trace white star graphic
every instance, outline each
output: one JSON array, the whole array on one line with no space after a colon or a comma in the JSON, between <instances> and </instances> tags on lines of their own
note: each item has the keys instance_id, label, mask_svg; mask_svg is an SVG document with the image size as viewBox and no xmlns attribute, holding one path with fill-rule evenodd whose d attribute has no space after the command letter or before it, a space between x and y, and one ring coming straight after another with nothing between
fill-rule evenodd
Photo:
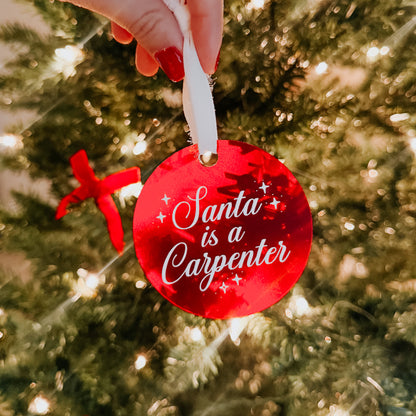
<instances>
[{"instance_id":1,"label":"white star graphic","mask_svg":"<svg viewBox=\"0 0 416 416\"><path fill-rule=\"evenodd\" d=\"M226 282L222 282L222 285L220 287L221 291L222 289L224 293L225 294L228 288L228 286L224 283Z\"/></svg>"},{"instance_id":2,"label":"white star graphic","mask_svg":"<svg viewBox=\"0 0 416 416\"><path fill-rule=\"evenodd\" d=\"M273 202L272 202L268 205L273 205L273 206L275 210L277 209L277 205L282 201L278 200L275 200L277 199L273 197Z\"/></svg>"},{"instance_id":3,"label":"white star graphic","mask_svg":"<svg viewBox=\"0 0 416 416\"><path fill-rule=\"evenodd\" d=\"M231 280L235 281L238 286L239 286L240 279L241 280L243 279L241 278L236 274L234 278Z\"/></svg>"},{"instance_id":4,"label":"white star graphic","mask_svg":"<svg viewBox=\"0 0 416 416\"><path fill-rule=\"evenodd\" d=\"M163 198L160 199L165 202L166 205L168 205L168 201L172 198L168 197L165 193Z\"/></svg>"},{"instance_id":5,"label":"white star graphic","mask_svg":"<svg viewBox=\"0 0 416 416\"><path fill-rule=\"evenodd\" d=\"M163 220L166 216L161 213L163 212L160 212L159 216L155 217L159 219L162 224L163 222Z\"/></svg>"},{"instance_id":6,"label":"white star graphic","mask_svg":"<svg viewBox=\"0 0 416 416\"><path fill-rule=\"evenodd\" d=\"M262 189L264 193L265 195L266 193L266 191L269 186L270 185L266 185L263 180L262 184L263 185L258 188L261 189Z\"/></svg>"}]
</instances>

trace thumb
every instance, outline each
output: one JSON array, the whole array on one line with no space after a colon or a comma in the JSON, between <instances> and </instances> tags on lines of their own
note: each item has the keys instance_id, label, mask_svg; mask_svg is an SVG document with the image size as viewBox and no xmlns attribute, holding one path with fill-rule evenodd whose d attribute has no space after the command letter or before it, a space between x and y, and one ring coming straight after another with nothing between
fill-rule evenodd
<instances>
[{"instance_id":1,"label":"thumb","mask_svg":"<svg viewBox=\"0 0 416 416\"><path fill-rule=\"evenodd\" d=\"M113 21L133 35L138 42L159 64L171 80L178 81L183 78L184 74L182 51L183 45L183 38L177 22L175 18L162 0L123 0L119 1L111 0L69 0L72 4L89 9L102 15Z\"/></svg>"},{"instance_id":2,"label":"thumb","mask_svg":"<svg viewBox=\"0 0 416 416\"><path fill-rule=\"evenodd\" d=\"M205 72L211 74L215 72L218 63L220 47L222 39L223 21L223 0L188 0L188 5L191 15L191 27L194 41L201 64Z\"/></svg>"}]
</instances>

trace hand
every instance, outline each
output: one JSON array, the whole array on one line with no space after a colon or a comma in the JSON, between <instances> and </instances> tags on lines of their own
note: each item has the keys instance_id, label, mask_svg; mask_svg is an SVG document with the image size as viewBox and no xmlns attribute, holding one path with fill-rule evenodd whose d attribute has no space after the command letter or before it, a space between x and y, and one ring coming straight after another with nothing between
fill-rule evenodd
<instances>
[{"instance_id":1,"label":"hand","mask_svg":"<svg viewBox=\"0 0 416 416\"><path fill-rule=\"evenodd\" d=\"M147 76L153 76L160 66L172 81L180 81L184 76L183 58L182 53L183 37L177 22L173 15L162 0L63 0L98 13L107 17L112 21L112 29L114 38L121 43L126 44L131 42L135 38L138 42L136 50L136 66L139 72ZM196 48L202 68L208 74L214 73L218 64L219 52L222 38L223 16L223 0L187 0L191 16L191 28Z\"/></svg>"}]
</instances>

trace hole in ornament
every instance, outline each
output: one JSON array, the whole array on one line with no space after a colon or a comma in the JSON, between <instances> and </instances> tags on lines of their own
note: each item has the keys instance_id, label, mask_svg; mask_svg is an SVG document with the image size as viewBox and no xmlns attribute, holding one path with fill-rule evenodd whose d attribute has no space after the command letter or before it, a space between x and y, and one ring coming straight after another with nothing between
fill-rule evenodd
<instances>
[{"instance_id":1,"label":"hole in ornament","mask_svg":"<svg viewBox=\"0 0 416 416\"><path fill-rule=\"evenodd\" d=\"M218 159L218 154L208 151L199 156L199 160L202 165L206 167L211 167L215 165L217 163Z\"/></svg>"}]
</instances>

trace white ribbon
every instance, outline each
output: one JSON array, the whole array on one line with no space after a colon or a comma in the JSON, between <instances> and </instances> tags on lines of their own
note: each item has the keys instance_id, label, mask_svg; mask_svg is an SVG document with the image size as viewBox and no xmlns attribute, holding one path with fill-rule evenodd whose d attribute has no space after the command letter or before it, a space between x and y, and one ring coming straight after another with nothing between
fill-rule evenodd
<instances>
[{"instance_id":1,"label":"white ribbon","mask_svg":"<svg viewBox=\"0 0 416 416\"><path fill-rule=\"evenodd\" d=\"M214 105L208 76L204 72L200 64L198 56L194 44L190 24L190 14L187 6L183 4L183 0L162 0L172 12L177 20L184 37L183 55L185 74L183 85L183 102L184 114L190 129L190 135L193 143L197 143L200 157L206 155L217 154L217 142L218 138Z\"/></svg>"}]
</instances>

